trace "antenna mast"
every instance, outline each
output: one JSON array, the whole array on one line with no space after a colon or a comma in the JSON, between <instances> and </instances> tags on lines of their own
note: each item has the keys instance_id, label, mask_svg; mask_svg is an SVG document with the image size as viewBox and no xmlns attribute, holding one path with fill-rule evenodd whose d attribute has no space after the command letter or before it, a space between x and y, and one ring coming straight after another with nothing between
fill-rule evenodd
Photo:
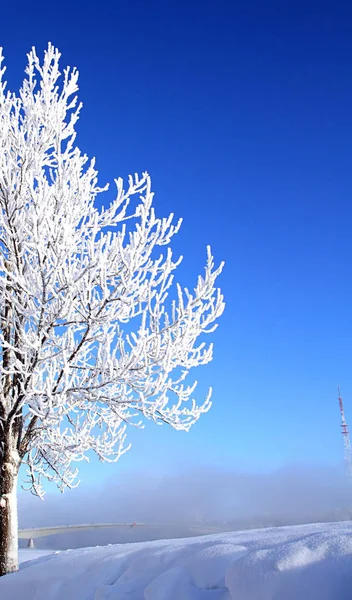
<instances>
[{"instance_id":1,"label":"antenna mast","mask_svg":"<svg viewBox=\"0 0 352 600\"><path fill-rule=\"evenodd\" d=\"M338 385L338 398L341 417L341 432L343 437L344 449L344 460L346 471L348 476L352 479L352 451L348 427L345 417L343 402L342 398L340 394L340 388Z\"/></svg>"}]
</instances>

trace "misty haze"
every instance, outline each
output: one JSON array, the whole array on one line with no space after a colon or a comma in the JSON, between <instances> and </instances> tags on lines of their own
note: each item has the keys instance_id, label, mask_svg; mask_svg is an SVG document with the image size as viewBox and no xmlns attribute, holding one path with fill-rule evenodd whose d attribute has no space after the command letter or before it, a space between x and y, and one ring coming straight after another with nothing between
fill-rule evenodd
<instances>
[{"instance_id":1,"label":"misty haze","mask_svg":"<svg viewBox=\"0 0 352 600\"><path fill-rule=\"evenodd\" d=\"M36 548L61 549L178 537L192 536L198 533L208 533L206 526L217 528L224 531L319 522L339 521L349 519L352 514L350 485L342 470L324 467L291 466L273 472L259 474L234 472L209 468L190 470L184 474L161 475L137 473L121 475L119 480L113 479L99 490L85 485L63 493L48 493L43 501L24 493L19 496L19 518L20 528L105 523L145 523L147 527L92 530L61 534L35 539ZM19 540L22 547L26 546L26 540ZM191 526L200 528L196 533Z\"/></svg>"}]
</instances>

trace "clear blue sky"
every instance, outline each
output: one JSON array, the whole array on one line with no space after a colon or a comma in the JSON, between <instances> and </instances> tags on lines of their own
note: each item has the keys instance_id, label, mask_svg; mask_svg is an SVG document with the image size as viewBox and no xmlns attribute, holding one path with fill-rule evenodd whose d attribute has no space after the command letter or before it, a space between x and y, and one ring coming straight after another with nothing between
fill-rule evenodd
<instances>
[{"instance_id":1,"label":"clear blue sky","mask_svg":"<svg viewBox=\"0 0 352 600\"><path fill-rule=\"evenodd\" d=\"M102 182L136 171L148 170L153 176L157 214L167 215L171 211L184 218L184 225L173 248L186 256L179 274L181 283L191 285L204 265L206 244L211 243L217 261L226 260L226 269L220 281L228 305L214 338L216 355L212 364L198 371L200 398L210 384L214 389L214 407L188 435L153 426L133 436L134 448L116 467L108 465L83 472L83 478L102 477L148 464L163 469L169 463L174 466L215 465L245 469L272 469L289 462L339 463L343 457L335 386L340 383L345 400L346 414L352 425L352 279L351 275L352 227L352 5L348 2L182 1L177 2L130 0L111 2L19 2L2 4L0 42L5 51L10 87L16 88L22 79L26 53L33 44L42 53L49 40L62 50L62 63L80 68L80 96L85 106L79 124L79 145L90 155L96 155Z\"/></svg>"}]
</instances>

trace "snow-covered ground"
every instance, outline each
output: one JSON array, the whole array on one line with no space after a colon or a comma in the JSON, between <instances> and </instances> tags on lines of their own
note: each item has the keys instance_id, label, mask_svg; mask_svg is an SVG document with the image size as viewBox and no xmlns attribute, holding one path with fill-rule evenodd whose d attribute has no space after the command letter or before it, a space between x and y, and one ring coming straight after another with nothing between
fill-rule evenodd
<instances>
[{"instance_id":1,"label":"snow-covered ground","mask_svg":"<svg viewBox=\"0 0 352 600\"><path fill-rule=\"evenodd\" d=\"M310 525L218 534L204 537L149 542L72 550L41 556L30 562L22 563L20 572L0 578L0 598L4 600L230 600L350 600L352 596L352 522ZM21 557L32 556L35 551L26 551Z\"/></svg>"},{"instance_id":2,"label":"snow-covered ground","mask_svg":"<svg viewBox=\"0 0 352 600\"><path fill-rule=\"evenodd\" d=\"M54 550L35 549L21 549L20 547L19 552L19 561L21 565L25 562L32 561L34 560L55 552Z\"/></svg>"}]
</instances>

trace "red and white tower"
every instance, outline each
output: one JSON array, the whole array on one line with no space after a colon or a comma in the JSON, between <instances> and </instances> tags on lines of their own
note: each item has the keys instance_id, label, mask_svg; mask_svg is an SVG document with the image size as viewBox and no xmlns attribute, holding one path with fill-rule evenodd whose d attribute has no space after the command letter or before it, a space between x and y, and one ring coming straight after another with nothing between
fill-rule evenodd
<instances>
[{"instance_id":1,"label":"red and white tower","mask_svg":"<svg viewBox=\"0 0 352 600\"><path fill-rule=\"evenodd\" d=\"M341 418L341 432L343 437L344 449L344 459L346 471L348 476L352 478L352 451L348 427L345 417L343 402L342 398L340 394L340 389L338 386L338 398L340 410Z\"/></svg>"}]
</instances>

